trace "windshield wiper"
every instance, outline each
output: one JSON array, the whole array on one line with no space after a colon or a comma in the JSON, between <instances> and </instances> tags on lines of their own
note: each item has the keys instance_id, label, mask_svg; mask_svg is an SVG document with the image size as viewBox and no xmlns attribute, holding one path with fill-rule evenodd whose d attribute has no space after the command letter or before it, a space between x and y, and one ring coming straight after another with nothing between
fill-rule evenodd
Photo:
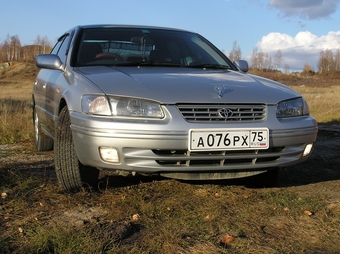
<instances>
[{"instance_id":1,"label":"windshield wiper","mask_svg":"<svg viewBox=\"0 0 340 254\"><path fill-rule=\"evenodd\" d=\"M196 68L200 68L219 69L231 69L231 67L227 65L215 64L209 64L189 65L185 65L178 63L166 62L165 60L164 62L160 61L138 61L134 62L123 62L112 64L113 65L118 67L119 66L146 66L165 67L177 67Z\"/></svg>"},{"instance_id":2,"label":"windshield wiper","mask_svg":"<svg viewBox=\"0 0 340 254\"><path fill-rule=\"evenodd\" d=\"M194 68L202 68L217 69L231 69L231 67L227 65L215 64L201 64L197 65L191 65L187 67Z\"/></svg>"},{"instance_id":3,"label":"windshield wiper","mask_svg":"<svg viewBox=\"0 0 340 254\"><path fill-rule=\"evenodd\" d=\"M182 64L178 64L169 62L149 61L140 61L136 62L127 62L116 64L114 65L118 67L119 66L158 66L175 67L180 67L184 66Z\"/></svg>"}]
</instances>

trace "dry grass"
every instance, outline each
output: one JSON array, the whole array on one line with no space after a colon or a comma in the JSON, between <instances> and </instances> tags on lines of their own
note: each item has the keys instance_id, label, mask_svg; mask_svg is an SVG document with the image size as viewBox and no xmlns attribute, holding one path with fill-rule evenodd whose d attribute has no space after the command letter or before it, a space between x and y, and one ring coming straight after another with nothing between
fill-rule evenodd
<instances>
[{"instance_id":1,"label":"dry grass","mask_svg":"<svg viewBox=\"0 0 340 254\"><path fill-rule=\"evenodd\" d=\"M0 97L0 116L1 114L0 123L0 144L8 144L32 140L33 138L33 134L32 111L30 101L26 99L24 100L8 98L2 99Z\"/></svg>"},{"instance_id":2,"label":"dry grass","mask_svg":"<svg viewBox=\"0 0 340 254\"><path fill-rule=\"evenodd\" d=\"M84 191L76 194L68 195L59 191L53 167L40 167L42 168L0 170L0 192L7 192L8 196L0 200L1 229L0 236L0 248L3 253L170 253L194 254L214 253L337 253L339 249L340 206L337 198L333 199L328 198L322 182L313 184L314 193L309 190L303 191L301 178L297 167L287 172L282 172L281 188L255 189L246 187L245 181L185 182L152 177L140 177L130 178L102 175L100 191ZM305 175L316 162L310 162L301 173ZM291 180L287 181L287 177L297 179L298 183L293 187L289 187ZM339 186L327 184L331 188L339 192ZM232 237L232 242L223 242L227 235ZM308 176L303 179L313 183L312 177Z\"/></svg>"},{"instance_id":3,"label":"dry grass","mask_svg":"<svg viewBox=\"0 0 340 254\"><path fill-rule=\"evenodd\" d=\"M340 72L336 73L310 76L305 76L298 74L291 74L287 75L277 72L260 72L252 71L253 74L274 80L284 84L299 92L307 101L309 106L311 115L315 117L318 123L328 124L329 123L340 123L340 114L337 112L340 107Z\"/></svg>"},{"instance_id":4,"label":"dry grass","mask_svg":"<svg viewBox=\"0 0 340 254\"><path fill-rule=\"evenodd\" d=\"M338 133L319 132L318 140L333 141L322 146L317 142L313 156L305 163L283 170L280 174L279 187L264 189L249 188L246 181L185 182L153 177L143 177L125 178L102 174L99 191L90 190L71 195L61 192L58 186L53 166L53 152L45 153L34 152L32 141L10 152L0 145L0 158L7 163L0 165L0 193L5 195L0 200L0 253L171 253L189 254L224 253L339 253L340 206L339 201L340 185L339 160L337 151L340 149ZM7 143L32 140L33 127L29 105L33 78L16 68L14 74L7 72L0 76L0 107L1 114L0 143ZM321 81L294 77L286 77L285 83L302 93L309 103L312 115L320 122L340 121L337 111L339 107L339 87L335 80L324 86L315 86ZM28 161L32 157L39 157L38 162ZM229 235L233 238L229 244L225 240Z\"/></svg>"},{"instance_id":5,"label":"dry grass","mask_svg":"<svg viewBox=\"0 0 340 254\"><path fill-rule=\"evenodd\" d=\"M325 123L340 122L340 115L338 111L340 107L340 86L321 87L309 87L304 85L299 87L293 86L292 88L302 94L307 101L310 109L311 114L316 118L319 123Z\"/></svg>"},{"instance_id":6,"label":"dry grass","mask_svg":"<svg viewBox=\"0 0 340 254\"><path fill-rule=\"evenodd\" d=\"M0 87L1 91L0 96L0 144L5 144L14 143L31 140L33 139L33 128L31 102L31 93L33 86L34 79L38 70L33 64L23 63L18 63L11 67L7 70L2 72L0 76Z\"/></svg>"}]
</instances>

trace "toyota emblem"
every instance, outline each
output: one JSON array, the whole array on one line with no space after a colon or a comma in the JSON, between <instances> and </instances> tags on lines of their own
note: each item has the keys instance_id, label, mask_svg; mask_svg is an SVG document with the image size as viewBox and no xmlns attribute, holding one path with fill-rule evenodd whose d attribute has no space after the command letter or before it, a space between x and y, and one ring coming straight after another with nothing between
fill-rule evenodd
<instances>
[{"instance_id":1,"label":"toyota emblem","mask_svg":"<svg viewBox=\"0 0 340 254\"><path fill-rule=\"evenodd\" d=\"M234 112L230 109L226 108L221 108L223 109L218 109L218 111L217 111L220 116L225 118L229 118L232 117L233 113Z\"/></svg>"}]
</instances>

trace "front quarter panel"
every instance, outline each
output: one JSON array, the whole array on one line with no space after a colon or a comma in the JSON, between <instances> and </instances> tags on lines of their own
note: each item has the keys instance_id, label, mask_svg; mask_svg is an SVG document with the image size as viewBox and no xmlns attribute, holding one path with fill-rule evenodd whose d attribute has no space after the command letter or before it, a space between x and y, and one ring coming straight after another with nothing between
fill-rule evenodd
<instances>
[{"instance_id":1,"label":"front quarter panel","mask_svg":"<svg viewBox=\"0 0 340 254\"><path fill-rule=\"evenodd\" d=\"M55 114L58 115L59 113L58 106L63 99L66 103L70 112L73 111L80 112L82 111L81 106L81 99L84 94L103 94L102 90L100 89L93 83L81 74L76 71L73 67L68 67L65 71L64 75L59 79L56 87L57 95L55 100L57 104L55 110Z\"/></svg>"}]
</instances>

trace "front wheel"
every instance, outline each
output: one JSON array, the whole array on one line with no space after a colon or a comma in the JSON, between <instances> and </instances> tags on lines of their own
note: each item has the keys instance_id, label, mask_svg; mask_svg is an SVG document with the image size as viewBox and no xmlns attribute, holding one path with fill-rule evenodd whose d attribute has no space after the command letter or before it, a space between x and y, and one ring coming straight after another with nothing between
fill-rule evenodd
<instances>
[{"instance_id":1,"label":"front wheel","mask_svg":"<svg viewBox=\"0 0 340 254\"><path fill-rule=\"evenodd\" d=\"M54 149L55 163L56 174L60 184L64 190L74 192L79 191L83 187L93 187L98 182L99 170L95 168L91 167L85 166L78 160L75 149L72 137L72 132L70 126L71 125L69 112L67 107L65 106L60 113L55 137L55 145Z\"/></svg>"}]
</instances>

